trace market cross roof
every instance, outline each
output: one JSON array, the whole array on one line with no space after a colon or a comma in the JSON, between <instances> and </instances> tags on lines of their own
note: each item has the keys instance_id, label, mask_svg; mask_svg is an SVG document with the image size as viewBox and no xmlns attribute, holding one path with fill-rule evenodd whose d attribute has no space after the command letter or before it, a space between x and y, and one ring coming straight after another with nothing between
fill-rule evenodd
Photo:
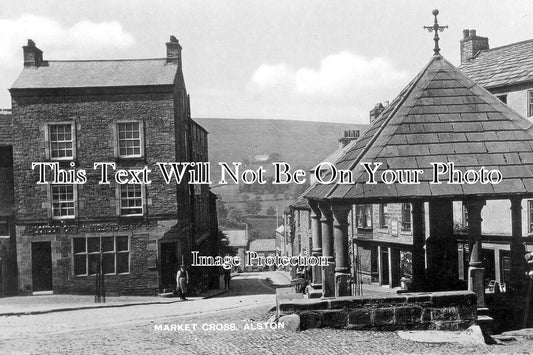
<instances>
[{"instance_id":1,"label":"market cross roof","mask_svg":"<svg viewBox=\"0 0 533 355\"><path fill-rule=\"evenodd\" d=\"M160 58L156 59L140 59L104 60L44 61L43 65L24 68L10 89L39 89L72 88L111 87L173 85L178 69L178 64L174 62L167 62L167 58Z\"/></svg>"},{"instance_id":2,"label":"market cross roof","mask_svg":"<svg viewBox=\"0 0 533 355\"><path fill-rule=\"evenodd\" d=\"M355 201L370 200L394 201L421 198L481 196L489 199L513 195L533 195L533 148L532 123L517 113L467 77L441 56L433 56L428 64L402 91L371 125L368 129L335 163L336 169L349 169L353 174L353 184L315 184L304 194L307 199L349 200ZM500 184L431 184L431 162L453 162L459 170L486 168L501 170L503 177ZM368 175L361 162L384 163L378 170L377 176L386 169L422 169L424 173L420 177L420 184L367 184Z\"/></svg>"},{"instance_id":3,"label":"market cross roof","mask_svg":"<svg viewBox=\"0 0 533 355\"><path fill-rule=\"evenodd\" d=\"M491 88L520 84L529 82L533 82L533 40L528 40L500 47L480 51L474 58L469 60L459 67L462 72L477 83L486 88Z\"/></svg>"}]
</instances>

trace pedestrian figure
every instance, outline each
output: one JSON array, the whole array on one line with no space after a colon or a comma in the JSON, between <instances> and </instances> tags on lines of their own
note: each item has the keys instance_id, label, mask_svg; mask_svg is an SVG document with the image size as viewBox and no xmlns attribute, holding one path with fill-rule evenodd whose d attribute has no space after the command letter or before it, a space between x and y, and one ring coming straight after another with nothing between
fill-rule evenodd
<instances>
[{"instance_id":1,"label":"pedestrian figure","mask_svg":"<svg viewBox=\"0 0 533 355\"><path fill-rule=\"evenodd\" d=\"M224 269L223 274L224 272L224 279L225 289L228 290L230 289L231 271L231 269Z\"/></svg>"},{"instance_id":2,"label":"pedestrian figure","mask_svg":"<svg viewBox=\"0 0 533 355\"><path fill-rule=\"evenodd\" d=\"M185 268L185 265L181 265L176 277L177 289L178 294L181 300L186 300L185 296L188 291L189 276L188 273Z\"/></svg>"}]
</instances>

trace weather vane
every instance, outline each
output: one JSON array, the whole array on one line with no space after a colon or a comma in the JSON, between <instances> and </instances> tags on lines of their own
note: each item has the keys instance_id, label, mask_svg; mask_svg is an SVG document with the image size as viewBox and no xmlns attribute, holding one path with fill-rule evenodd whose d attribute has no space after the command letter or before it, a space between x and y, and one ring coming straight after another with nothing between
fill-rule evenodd
<instances>
[{"instance_id":1,"label":"weather vane","mask_svg":"<svg viewBox=\"0 0 533 355\"><path fill-rule=\"evenodd\" d=\"M435 32L434 39L435 44L434 51L434 55L439 55L440 53L440 49L438 45L439 40L438 31L443 32L445 28L446 30L449 26L439 26L437 18L438 13L439 15L439 9L435 9L431 12L434 16L434 22L433 26L424 26L423 28L428 30L430 32Z\"/></svg>"}]
</instances>

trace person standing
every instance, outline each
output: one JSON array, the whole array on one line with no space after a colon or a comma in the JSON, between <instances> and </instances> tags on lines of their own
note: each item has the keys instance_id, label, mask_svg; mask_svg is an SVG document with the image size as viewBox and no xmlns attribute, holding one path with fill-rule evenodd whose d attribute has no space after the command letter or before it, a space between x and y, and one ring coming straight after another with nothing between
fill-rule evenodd
<instances>
[{"instance_id":1,"label":"person standing","mask_svg":"<svg viewBox=\"0 0 533 355\"><path fill-rule=\"evenodd\" d=\"M230 289L231 271L231 269L224 269L223 273L224 275L224 279L225 289L228 290Z\"/></svg>"},{"instance_id":2,"label":"person standing","mask_svg":"<svg viewBox=\"0 0 533 355\"><path fill-rule=\"evenodd\" d=\"M189 278L188 272L185 268L185 265L181 265L179 271L177 272L176 281L178 294L181 300L187 300L185 296L188 291L187 288L188 288Z\"/></svg>"}]
</instances>

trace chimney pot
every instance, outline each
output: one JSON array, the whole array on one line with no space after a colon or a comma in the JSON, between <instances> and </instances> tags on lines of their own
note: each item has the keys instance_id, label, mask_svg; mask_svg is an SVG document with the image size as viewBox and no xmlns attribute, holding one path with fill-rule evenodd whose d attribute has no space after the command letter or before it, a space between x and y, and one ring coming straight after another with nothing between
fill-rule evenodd
<instances>
[{"instance_id":1,"label":"chimney pot","mask_svg":"<svg viewBox=\"0 0 533 355\"><path fill-rule=\"evenodd\" d=\"M463 32L463 39L468 39L470 34L470 33L469 29L464 29Z\"/></svg>"},{"instance_id":2,"label":"chimney pot","mask_svg":"<svg viewBox=\"0 0 533 355\"><path fill-rule=\"evenodd\" d=\"M475 38L476 36L476 31L477 30L474 29L470 30L470 36L471 38Z\"/></svg>"}]
</instances>

